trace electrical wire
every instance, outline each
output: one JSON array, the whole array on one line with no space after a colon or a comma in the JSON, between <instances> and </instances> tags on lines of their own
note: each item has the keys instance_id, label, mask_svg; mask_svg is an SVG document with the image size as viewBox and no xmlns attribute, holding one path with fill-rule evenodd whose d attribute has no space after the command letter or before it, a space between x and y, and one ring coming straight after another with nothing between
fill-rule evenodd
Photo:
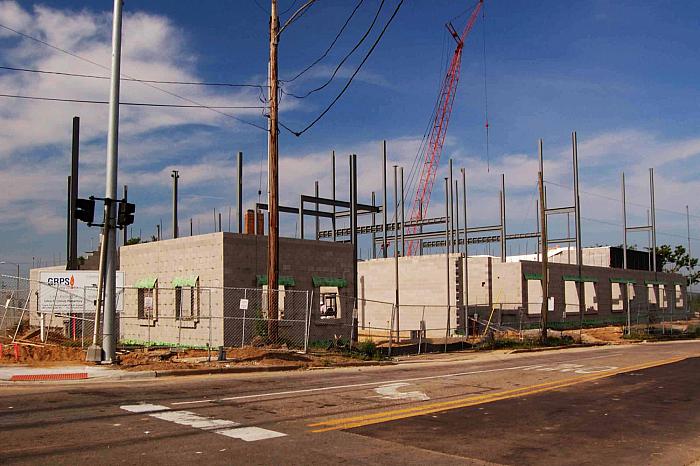
<instances>
[{"instance_id":1,"label":"electrical wire","mask_svg":"<svg viewBox=\"0 0 700 466\"><path fill-rule=\"evenodd\" d=\"M296 11L292 15L284 24L278 31L277 35L280 36L285 29L290 26L296 21L302 17L310 8L310 6L317 0L309 0Z\"/></svg>"},{"instance_id":2,"label":"electrical wire","mask_svg":"<svg viewBox=\"0 0 700 466\"><path fill-rule=\"evenodd\" d=\"M294 81L298 78L304 74L321 61L326 58L326 57L337 42L351 20L364 1L365 0L359 0L359 1L340 29L331 43L321 56L314 61L292 78L287 80L280 80L280 82L289 83Z\"/></svg>"},{"instance_id":3,"label":"electrical wire","mask_svg":"<svg viewBox=\"0 0 700 466\"><path fill-rule=\"evenodd\" d=\"M183 81L153 80L129 78L122 78L123 81L163 84L184 85L227 87L233 87L254 88L262 90L268 86L256 84L241 84L235 83L213 82ZM109 76L96 75L65 72L46 70L0 66L0 69L4 70L22 72L73 77L106 80L110 80Z\"/></svg>"},{"instance_id":4,"label":"electrical wire","mask_svg":"<svg viewBox=\"0 0 700 466\"><path fill-rule=\"evenodd\" d=\"M309 91L305 94L299 95L293 93L289 93L283 90L281 91L285 94L298 99L302 99L307 97L314 93L323 89L329 85L335 77L342 66L361 45L370 33L374 27L383 7L385 0L381 0L379 7L369 27L357 43L345 57L340 62L337 66L329 79L322 85ZM403 3L403 0L400 2Z\"/></svg>"},{"instance_id":5,"label":"electrical wire","mask_svg":"<svg viewBox=\"0 0 700 466\"><path fill-rule=\"evenodd\" d=\"M320 119L324 117L347 90L355 77L369 58L381 40L390 25L396 16L404 2L404 0L400 0L391 16L387 22L379 35L365 56L347 82L340 92L322 112L302 130L297 132L291 132L298 137L300 136L316 124ZM382 0L382 4L383 6L384 0Z\"/></svg>"},{"instance_id":6,"label":"electrical wire","mask_svg":"<svg viewBox=\"0 0 700 466\"><path fill-rule=\"evenodd\" d=\"M146 86L198 106L235 120L243 124L257 128L266 132L269 130L266 127L221 111L203 104L194 100L166 90L152 84L125 74L121 75L140 83ZM5 25L0 23L0 27L27 39L37 42L57 51L68 55L85 62L109 71L111 71L110 68L67 50L56 46L50 43L38 38L14 29Z\"/></svg>"},{"instance_id":7,"label":"electrical wire","mask_svg":"<svg viewBox=\"0 0 700 466\"><path fill-rule=\"evenodd\" d=\"M62 102L93 104L109 104L109 101L83 99L57 98L38 96L31 96L7 94L0 94L0 97L9 98L13 98L27 100ZM121 102L118 104L125 106L159 107L174 108L202 108L201 105L166 104L156 103L134 102ZM259 106L210 106L206 108L219 109L255 109L266 108Z\"/></svg>"},{"instance_id":8,"label":"electrical wire","mask_svg":"<svg viewBox=\"0 0 700 466\"><path fill-rule=\"evenodd\" d=\"M298 1L299 0L294 0L290 7L287 8L287 9L280 13L280 16L282 16L289 12L290 11L294 8Z\"/></svg>"}]
</instances>

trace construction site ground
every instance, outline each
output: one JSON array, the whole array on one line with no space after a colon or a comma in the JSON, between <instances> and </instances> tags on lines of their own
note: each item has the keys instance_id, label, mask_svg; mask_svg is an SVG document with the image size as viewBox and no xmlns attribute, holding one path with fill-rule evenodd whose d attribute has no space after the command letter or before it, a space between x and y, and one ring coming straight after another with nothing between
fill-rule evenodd
<instances>
[{"instance_id":1,"label":"construction site ground","mask_svg":"<svg viewBox=\"0 0 700 466\"><path fill-rule=\"evenodd\" d=\"M230 348L226 352L224 361L218 361L218 352L198 349L181 349L162 347L123 349L119 350L119 369L130 371L148 371L189 370L213 368L274 368L278 370L306 369L371 364L368 356L337 349L315 349L306 354L278 347L256 347ZM17 345L8 341L4 342L0 356L0 366L21 366L39 368L48 368L54 366L84 366L86 349L73 342L52 333L50 343L41 343L36 332L28 332L17 340ZM551 330L550 337L574 344L610 344L617 345L632 344L649 339L636 332L632 338L624 335L621 326L603 327L561 331ZM700 325L700 321L694 320L685 322L664 323L664 334L690 338L696 337L694 329ZM519 334L496 335L500 342L513 343L515 349L519 343L527 343L528 347L537 348L537 330L524 333L522 342ZM479 339L473 338L469 341L475 349L489 349L477 345ZM509 345L499 345L495 348L507 348ZM398 349L407 342L393 346ZM387 345L379 344L382 348Z\"/></svg>"}]
</instances>

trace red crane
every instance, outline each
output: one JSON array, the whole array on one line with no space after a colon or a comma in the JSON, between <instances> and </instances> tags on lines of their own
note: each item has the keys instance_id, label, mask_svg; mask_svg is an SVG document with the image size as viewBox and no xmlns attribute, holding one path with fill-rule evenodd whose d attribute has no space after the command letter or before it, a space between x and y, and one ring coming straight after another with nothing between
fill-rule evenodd
<instances>
[{"instance_id":1,"label":"red crane","mask_svg":"<svg viewBox=\"0 0 700 466\"><path fill-rule=\"evenodd\" d=\"M449 67L442 84L431 128L428 137L416 193L412 205L409 221L420 220L422 213L427 213L431 195L447 131L460 74L463 46L466 38L472 29L483 6L483 0L479 0L475 7L460 37L452 24L448 23L447 28L456 42L456 47ZM415 240L410 240L405 255L415 255L419 246L419 242ZM420 227L416 225L407 227L408 234L416 233Z\"/></svg>"}]
</instances>

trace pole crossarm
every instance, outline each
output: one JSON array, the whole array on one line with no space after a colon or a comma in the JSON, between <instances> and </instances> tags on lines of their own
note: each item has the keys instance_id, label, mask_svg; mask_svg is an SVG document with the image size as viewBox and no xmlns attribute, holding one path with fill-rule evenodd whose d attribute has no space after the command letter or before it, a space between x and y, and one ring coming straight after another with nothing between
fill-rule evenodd
<instances>
[{"instance_id":1,"label":"pole crossarm","mask_svg":"<svg viewBox=\"0 0 700 466\"><path fill-rule=\"evenodd\" d=\"M653 227L650 225L644 225L642 226L636 226L626 227L627 232L640 232L651 231Z\"/></svg>"}]
</instances>

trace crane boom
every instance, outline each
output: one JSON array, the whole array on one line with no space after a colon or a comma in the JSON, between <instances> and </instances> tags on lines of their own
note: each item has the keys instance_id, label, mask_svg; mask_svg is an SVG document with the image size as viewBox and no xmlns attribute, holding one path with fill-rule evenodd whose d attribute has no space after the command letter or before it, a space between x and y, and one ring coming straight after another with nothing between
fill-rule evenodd
<instances>
[{"instance_id":1,"label":"crane boom","mask_svg":"<svg viewBox=\"0 0 700 466\"><path fill-rule=\"evenodd\" d=\"M410 220L421 220L421 214L427 214L431 195L442 151L453 106L456 90L460 75L462 55L464 42L475 23L483 5L483 0L479 0L471 14L461 35L459 35L452 25L448 23L447 28L456 42L456 47L447 72L442 83L432 124L427 140L417 188L410 212ZM411 240L404 255L415 255L418 247L418 241ZM408 227L408 233L416 233L420 227L416 225Z\"/></svg>"}]
</instances>

